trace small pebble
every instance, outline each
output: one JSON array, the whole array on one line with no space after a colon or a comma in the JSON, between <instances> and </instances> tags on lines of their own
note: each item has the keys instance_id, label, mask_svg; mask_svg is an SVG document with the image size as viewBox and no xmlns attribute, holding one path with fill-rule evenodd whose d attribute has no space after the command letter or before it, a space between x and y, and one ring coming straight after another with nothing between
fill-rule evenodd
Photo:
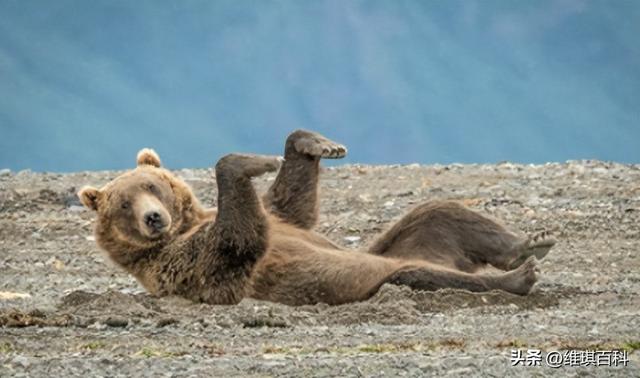
<instances>
[{"instance_id":1,"label":"small pebble","mask_svg":"<svg viewBox=\"0 0 640 378\"><path fill-rule=\"evenodd\" d=\"M348 236L343 239L349 243L358 243L361 239L361 237L357 236Z\"/></svg>"},{"instance_id":2,"label":"small pebble","mask_svg":"<svg viewBox=\"0 0 640 378\"><path fill-rule=\"evenodd\" d=\"M126 327L129 323L128 319L117 317L108 317L104 322L107 326L112 327Z\"/></svg>"}]
</instances>

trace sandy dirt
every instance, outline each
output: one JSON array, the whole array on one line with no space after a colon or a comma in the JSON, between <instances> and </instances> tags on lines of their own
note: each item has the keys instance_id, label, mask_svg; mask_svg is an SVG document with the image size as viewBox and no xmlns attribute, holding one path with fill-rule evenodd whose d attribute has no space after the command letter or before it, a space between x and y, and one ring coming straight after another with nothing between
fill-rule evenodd
<instances>
[{"instance_id":1,"label":"sandy dirt","mask_svg":"<svg viewBox=\"0 0 640 378\"><path fill-rule=\"evenodd\" d=\"M347 166L325 169L322 178L322 217L317 229L349 248L364 248L373 238L415 204L434 199L455 199L520 231L553 230L560 242L539 265L541 273L535 292L525 298L497 291L478 295L463 291L413 292L405 287L385 286L369 301L333 307L322 305L294 307L246 299L237 306L214 306L192 303L179 298L150 298L134 280L108 260L92 238L93 214L81 207L74 194L83 184L102 185L120 172L87 172L68 174L48 174L0 172L0 376L427 376L431 375L470 376L640 376L640 266L640 166L587 161L558 164L525 165ZM627 367L511 367L510 358L513 349L550 351L576 349L624 349L630 353ZM216 189L211 170L180 170L175 172L186 180L205 204L215 205ZM270 174L255 181L258 189L263 192L275 177Z\"/></svg>"}]
</instances>

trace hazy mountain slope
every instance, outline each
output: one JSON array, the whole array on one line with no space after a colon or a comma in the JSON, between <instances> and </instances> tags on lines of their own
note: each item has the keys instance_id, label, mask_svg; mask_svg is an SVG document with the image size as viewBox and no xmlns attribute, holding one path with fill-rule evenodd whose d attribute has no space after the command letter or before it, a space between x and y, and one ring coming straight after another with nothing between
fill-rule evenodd
<instances>
[{"instance_id":1,"label":"hazy mountain slope","mask_svg":"<svg viewBox=\"0 0 640 378\"><path fill-rule=\"evenodd\" d=\"M209 166L223 153L236 150L278 153L287 133L298 126L319 130L351 146L351 162L477 162L507 160L535 162L584 158L640 162L640 44L640 3L632 2L554 1L527 3L447 1L287 2L193 2L160 4L155 2L33 2L1 1L0 10L0 167L63 171L128 167L138 147L155 146L170 167Z\"/></svg>"}]
</instances>

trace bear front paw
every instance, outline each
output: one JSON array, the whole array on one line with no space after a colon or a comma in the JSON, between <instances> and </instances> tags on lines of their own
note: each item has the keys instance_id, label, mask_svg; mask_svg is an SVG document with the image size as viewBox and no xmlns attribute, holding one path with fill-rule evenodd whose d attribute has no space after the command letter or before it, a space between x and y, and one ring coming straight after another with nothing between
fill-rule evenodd
<instances>
[{"instance_id":1,"label":"bear front paw","mask_svg":"<svg viewBox=\"0 0 640 378\"><path fill-rule=\"evenodd\" d=\"M333 159L337 159L345 157L347 153L347 148L343 145L330 140L319 134L314 132L303 130L297 130L291 134L288 138L287 144L293 148L296 152L316 157Z\"/></svg>"},{"instance_id":2,"label":"bear front paw","mask_svg":"<svg viewBox=\"0 0 640 378\"><path fill-rule=\"evenodd\" d=\"M278 170L284 160L282 157L278 156L263 155L243 154L228 154L221 158L216 165L216 171L218 172L222 171L234 174L238 174L250 177L256 177L268 172L273 172Z\"/></svg>"}]
</instances>

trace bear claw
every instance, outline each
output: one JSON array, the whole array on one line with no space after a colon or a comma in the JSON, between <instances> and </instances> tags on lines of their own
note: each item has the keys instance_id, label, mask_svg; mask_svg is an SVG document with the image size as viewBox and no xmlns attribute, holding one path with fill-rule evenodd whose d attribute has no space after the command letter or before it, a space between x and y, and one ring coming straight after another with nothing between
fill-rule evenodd
<instances>
[{"instance_id":1,"label":"bear claw","mask_svg":"<svg viewBox=\"0 0 640 378\"><path fill-rule=\"evenodd\" d=\"M517 255L509 265L509 269L514 269L518 267L531 257L535 257L539 260L543 259L549 252L552 247L557 243L557 239L555 239L549 231L541 231L530 236L519 245L516 247Z\"/></svg>"},{"instance_id":2,"label":"bear claw","mask_svg":"<svg viewBox=\"0 0 640 378\"><path fill-rule=\"evenodd\" d=\"M332 159L337 159L345 157L347 153L347 148L343 145L330 140L317 133L302 130L298 130L291 135L290 138L296 151L300 153L316 157Z\"/></svg>"}]
</instances>

